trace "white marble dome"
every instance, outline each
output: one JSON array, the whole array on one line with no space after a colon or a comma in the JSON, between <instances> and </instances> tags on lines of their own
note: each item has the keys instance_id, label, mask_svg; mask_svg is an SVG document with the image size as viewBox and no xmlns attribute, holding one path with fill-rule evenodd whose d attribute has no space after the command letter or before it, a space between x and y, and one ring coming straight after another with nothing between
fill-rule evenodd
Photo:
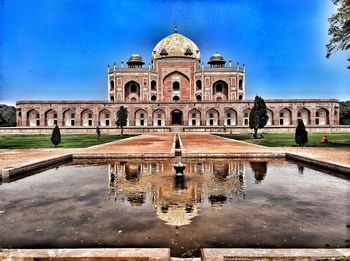
<instances>
[{"instance_id":1,"label":"white marble dome","mask_svg":"<svg viewBox=\"0 0 350 261\"><path fill-rule=\"evenodd\" d=\"M199 49L195 43L193 41L186 37L178 33L174 33L164 38L160 41L157 44L153 50L152 55L152 59L157 59L161 58L161 52L165 50L167 54L167 55L162 57L186 57L185 53L189 48L192 52L191 58L195 58L200 60L200 53Z\"/></svg>"}]
</instances>

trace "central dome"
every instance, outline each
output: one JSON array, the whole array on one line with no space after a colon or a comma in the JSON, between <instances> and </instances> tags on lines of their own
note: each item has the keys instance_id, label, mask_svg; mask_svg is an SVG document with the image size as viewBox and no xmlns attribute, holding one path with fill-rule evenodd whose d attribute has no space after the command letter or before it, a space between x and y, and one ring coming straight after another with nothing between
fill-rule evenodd
<instances>
[{"instance_id":1,"label":"central dome","mask_svg":"<svg viewBox=\"0 0 350 261\"><path fill-rule=\"evenodd\" d=\"M162 39L155 47L152 54L152 59L158 59L164 57L189 57L195 58L200 60L200 52L198 47L193 41L186 37L178 33L174 33Z\"/></svg>"}]
</instances>

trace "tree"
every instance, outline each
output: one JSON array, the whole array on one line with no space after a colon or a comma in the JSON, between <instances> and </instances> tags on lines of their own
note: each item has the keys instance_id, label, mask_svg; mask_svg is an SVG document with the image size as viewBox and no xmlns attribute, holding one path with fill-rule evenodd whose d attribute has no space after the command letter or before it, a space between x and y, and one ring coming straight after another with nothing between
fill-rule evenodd
<instances>
[{"instance_id":1,"label":"tree","mask_svg":"<svg viewBox=\"0 0 350 261\"><path fill-rule=\"evenodd\" d=\"M260 96L256 96L255 98L254 105L251 111L250 110L249 121L249 125L251 129L254 129L254 137L256 140L257 136L257 133L258 129L262 128L266 125L269 118L267 114L267 110L266 105L264 101Z\"/></svg>"},{"instance_id":2,"label":"tree","mask_svg":"<svg viewBox=\"0 0 350 261\"><path fill-rule=\"evenodd\" d=\"M328 20L329 20L330 26L328 30L328 34L329 34L331 38L328 44L326 45L327 51L326 57L328 58L334 53L340 50L350 50L350 0L332 0L333 4L337 6L337 12L331 16ZM347 68L350 69L350 66ZM350 59L347 60L350 61Z\"/></svg>"},{"instance_id":3,"label":"tree","mask_svg":"<svg viewBox=\"0 0 350 261\"><path fill-rule=\"evenodd\" d=\"M308 133L305 128L305 126L303 122L303 120L299 120L298 123L295 134L295 142L300 146L304 146L308 141Z\"/></svg>"},{"instance_id":4,"label":"tree","mask_svg":"<svg viewBox=\"0 0 350 261\"><path fill-rule=\"evenodd\" d=\"M52 140L53 146L54 144L56 148L61 142L61 136L59 127L56 125L53 130L51 137L51 142Z\"/></svg>"},{"instance_id":5,"label":"tree","mask_svg":"<svg viewBox=\"0 0 350 261\"><path fill-rule=\"evenodd\" d=\"M127 124L128 113L127 109L123 106L122 105L117 113L117 120L116 125L121 128L121 136L123 136L123 126L124 128Z\"/></svg>"},{"instance_id":6,"label":"tree","mask_svg":"<svg viewBox=\"0 0 350 261\"><path fill-rule=\"evenodd\" d=\"M339 110L340 121L340 125L350 125L350 101L341 101L343 102L339 102L340 107Z\"/></svg>"},{"instance_id":7,"label":"tree","mask_svg":"<svg viewBox=\"0 0 350 261\"><path fill-rule=\"evenodd\" d=\"M0 104L0 127L15 127L16 125L16 108L12 106L8 106L4 104Z\"/></svg>"}]
</instances>

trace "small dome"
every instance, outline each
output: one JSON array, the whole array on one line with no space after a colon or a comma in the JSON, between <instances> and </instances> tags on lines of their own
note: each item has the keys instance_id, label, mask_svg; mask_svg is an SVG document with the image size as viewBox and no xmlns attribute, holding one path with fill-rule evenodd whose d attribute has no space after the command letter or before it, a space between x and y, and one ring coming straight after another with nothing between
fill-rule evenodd
<instances>
[{"instance_id":1,"label":"small dome","mask_svg":"<svg viewBox=\"0 0 350 261\"><path fill-rule=\"evenodd\" d=\"M165 48L163 48L160 53L161 56L165 56L169 54L168 53Z\"/></svg>"},{"instance_id":2,"label":"small dome","mask_svg":"<svg viewBox=\"0 0 350 261\"><path fill-rule=\"evenodd\" d=\"M191 49L189 48L187 48L185 52L186 57L188 55L190 55L190 57L193 53Z\"/></svg>"},{"instance_id":3,"label":"small dome","mask_svg":"<svg viewBox=\"0 0 350 261\"><path fill-rule=\"evenodd\" d=\"M143 65L144 63L141 56L137 53L133 53L135 54L131 55L127 63L128 65L133 64Z\"/></svg>"},{"instance_id":4,"label":"small dome","mask_svg":"<svg viewBox=\"0 0 350 261\"><path fill-rule=\"evenodd\" d=\"M217 53L215 53L211 56L209 61L208 64L224 64L227 62L224 59L222 55L216 52Z\"/></svg>"}]
</instances>

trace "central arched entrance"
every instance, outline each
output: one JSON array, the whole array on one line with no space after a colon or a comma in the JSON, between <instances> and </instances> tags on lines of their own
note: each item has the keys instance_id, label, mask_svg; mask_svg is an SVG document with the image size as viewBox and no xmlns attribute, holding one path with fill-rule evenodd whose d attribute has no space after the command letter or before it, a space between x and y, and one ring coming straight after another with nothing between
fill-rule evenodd
<instances>
[{"instance_id":1,"label":"central arched entrance","mask_svg":"<svg viewBox=\"0 0 350 261\"><path fill-rule=\"evenodd\" d=\"M182 125L182 121L183 115L182 111L179 110L175 110L171 112L172 125Z\"/></svg>"}]
</instances>

